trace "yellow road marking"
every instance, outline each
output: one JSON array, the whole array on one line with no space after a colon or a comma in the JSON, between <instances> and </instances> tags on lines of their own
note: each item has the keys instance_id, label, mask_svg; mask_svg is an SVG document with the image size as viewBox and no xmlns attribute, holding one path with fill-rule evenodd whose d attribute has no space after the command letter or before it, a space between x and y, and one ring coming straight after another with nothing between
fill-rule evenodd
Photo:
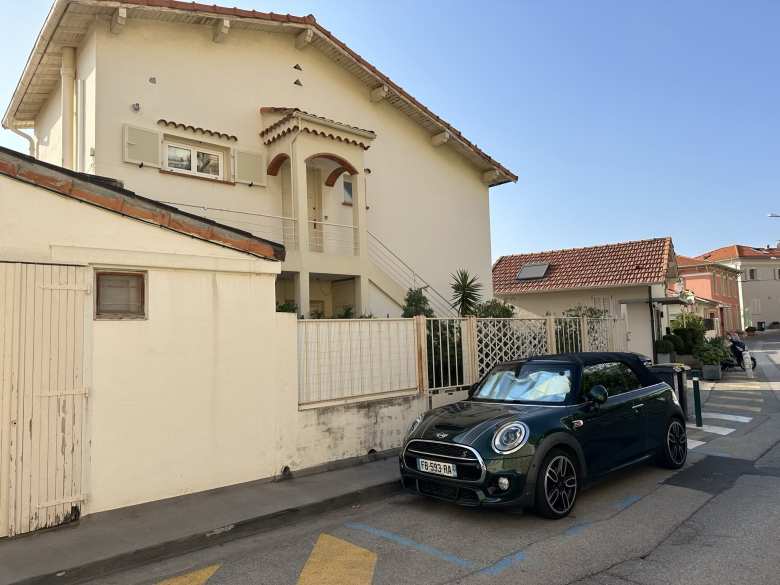
<instances>
[{"instance_id":1,"label":"yellow road marking","mask_svg":"<svg viewBox=\"0 0 780 585\"><path fill-rule=\"evenodd\" d=\"M321 533L299 577L296 585L372 585L377 555L368 550L332 536Z\"/></svg>"},{"instance_id":2,"label":"yellow road marking","mask_svg":"<svg viewBox=\"0 0 780 585\"><path fill-rule=\"evenodd\" d=\"M190 573L167 579L157 584L158 585L204 585L214 574L220 567L220 564L215 564Z\"/></svg>"}]
</instances>

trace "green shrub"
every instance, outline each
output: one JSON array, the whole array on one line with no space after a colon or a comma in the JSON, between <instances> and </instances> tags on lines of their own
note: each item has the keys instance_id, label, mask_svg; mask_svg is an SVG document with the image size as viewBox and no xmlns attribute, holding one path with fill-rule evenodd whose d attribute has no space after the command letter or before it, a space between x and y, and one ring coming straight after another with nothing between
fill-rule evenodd
<instances>
[{"instance_id":1,"label":"green shrub","mask_svg":"<svg viewBox=\"0 0 780 585\"><path fill-rule=\"evenodd\" d=\"M674 352L674 345L669 341L665 339L660 339L655 341L655 350L657 354L670 354Z\"/></svg>"},{"instance_id":2,"label":"green shrub","mask_svg":"<svg viewBox=\"0 0 780 585\"><path fill-rule=\"evenodd\" d=\"M728 353L725 348L722 338L717 337L705 341L694 348L693 355L705 365L718 365L728 357Z\"/></svg>"},{"instance_id":3,"label":"green shrub","mask_svg":"<svg viewBox=\"0 0 780 585\"><path fill-rule=\"evenodd\" d=\"M483 318L512 318L515 314L515 307L499 299L494 298L479 304L476 310L476 316Z\"/></svg>"},{"instance_id":4,"label":"green shrub","mask_svg":"<svg viewBox=\"0 0 780 585\"><path fill-rule=\"evenodd\" d=\"M276 310L277 312L292 313L298 313L298 307L296 303L291 301L286 302L277 304Z\"/></svg>"},{"instance_id":5,"label":"green shrub","mask_svg":"<svg viewBox=\"0 0 780 585\"><path fill-rule=\"evenodd\" d=\"M681 338L684 344L683 349L681 353L689 354L692 353L694 348L704 343L705 339L703 329L689 327L677 328L673 330L673 334Z\"/></svg>"},{"instance_id":6,"label":"green shrub","mask_svg":"<svg viewBox=\"0 0 780 585\"><path fill-rule=\"evenodd\" d=\"M421 315L427 317L434 317L434 312L429 303L428 299L424 293L424 288L410 288L405 297L405 304L402 313L402 317L407 318Z\"/></svg>"},{"instance_id":7,"label":"green shrub","mask_svg":"<svg viewBox=\"0 0 780 585\"><path fill-rule=\"evenodd\" d=\"M686 353L685 350L685 343L683 339L677 335L673 334L664 335L663 339L670 342L674 348L674 352L680 354Z\"/></svg>"}]
</instances>

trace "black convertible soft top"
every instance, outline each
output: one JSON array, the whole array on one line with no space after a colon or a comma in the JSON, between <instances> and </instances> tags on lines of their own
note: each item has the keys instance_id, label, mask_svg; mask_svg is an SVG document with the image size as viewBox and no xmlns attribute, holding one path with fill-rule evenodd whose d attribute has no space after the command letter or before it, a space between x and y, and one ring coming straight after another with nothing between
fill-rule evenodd
<instances>
[{"instance_id":1,"label":"black convertible soft top","mask_svg":"<svg viewBox=\"0 0 780 585\"><path fill-rule=\"evenodd\" d=\"M533 361L554 361L574 363L584 367L601 363L612 362L621 362L629 365L639 378L641 383L645 386L659 383L660 381L642 362L636 354L625 352L579 352L575 353L568 353L534 356L528 358L524 361L528 362Z\"/></svg>"}]
</instances>

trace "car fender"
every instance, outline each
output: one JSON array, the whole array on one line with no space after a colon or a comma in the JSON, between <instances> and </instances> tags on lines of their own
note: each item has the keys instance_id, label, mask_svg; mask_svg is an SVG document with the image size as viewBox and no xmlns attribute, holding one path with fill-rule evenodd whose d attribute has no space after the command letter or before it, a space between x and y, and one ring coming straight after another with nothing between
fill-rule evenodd
<instances>
[{"instance_id":1,"label":"car fender","mask_svg":"<svg viewBox=\"0 0 780 585\"><path fill-rule=\"evenodd\" d=\"M584 480L587 476L587 466L582 448L578 440L571 434L565 431L554 431L545 437L537 447L534 454L532 462L528 470L525 485L525 494L531 498L535 491L537 476L540 468L544 459L550 450L561 445L571 448L576 455L578 462L580 474Z\"/></svg>"}]
</instances>

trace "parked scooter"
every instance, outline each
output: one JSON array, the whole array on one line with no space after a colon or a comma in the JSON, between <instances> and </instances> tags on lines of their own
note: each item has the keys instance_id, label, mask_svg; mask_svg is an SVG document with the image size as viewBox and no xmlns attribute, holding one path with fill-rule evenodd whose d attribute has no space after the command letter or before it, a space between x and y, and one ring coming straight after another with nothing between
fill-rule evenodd
<instances>
[{"instance_id":1,"label":"parked scooter","mask_svg":"<svg viewBox=\"0 0 780 585\"><path fill-rule=\"evenodd\" d=\"M729 348L731 355L728 359L723 361L721 364L722 370L738 367L744 370L744 357L743 355L746 350L746 345L739 338L735 337L729 336ZM755 358L751 356L752 369L756 370L756 362Z\"/></svg>"}]
</instances>

